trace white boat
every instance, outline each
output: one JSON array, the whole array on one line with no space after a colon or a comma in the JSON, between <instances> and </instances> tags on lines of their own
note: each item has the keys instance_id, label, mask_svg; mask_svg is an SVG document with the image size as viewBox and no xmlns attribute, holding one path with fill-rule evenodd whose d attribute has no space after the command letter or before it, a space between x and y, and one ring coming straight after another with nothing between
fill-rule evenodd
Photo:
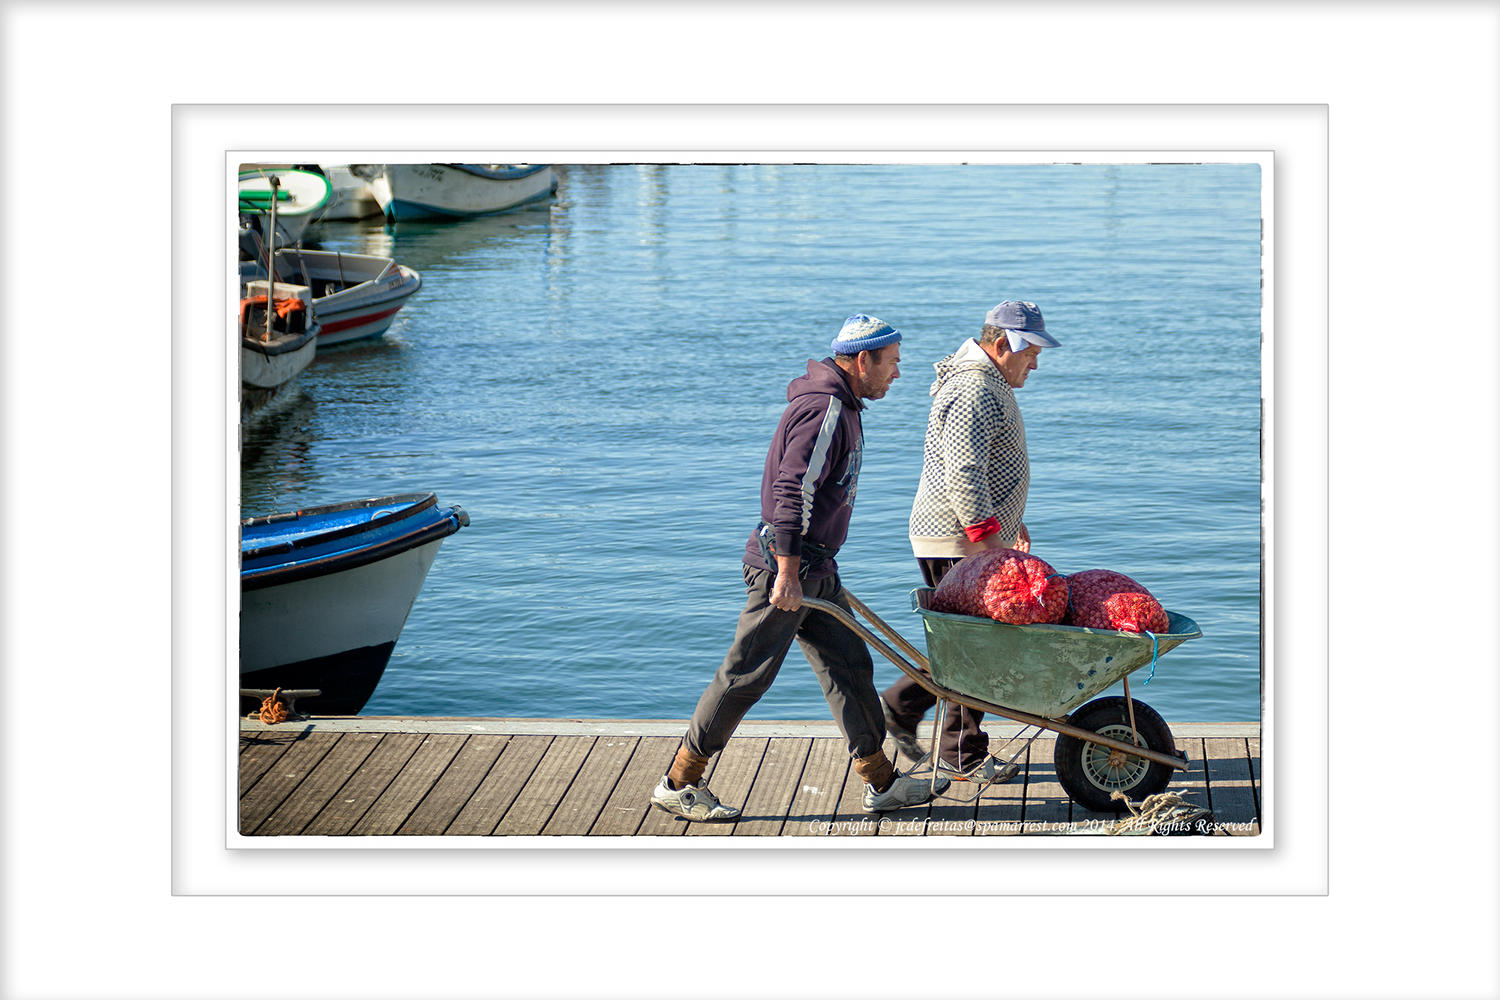
<instances>
[{"instance_id":1,"label":"white boat","mask_svg":"<svg viewBox=\"0 0 1500 1000\"><path fill-rule=\"evenodd\" d=\"M316 690L322 694L297 700L298 709L326 715L357 714L375 690L443 540L470 522L461 506L440 506L432 492L375 498L246 519L241 522L240 688ZM241 695L241 711L251 710L259 699Z\"/></svg>"},{"instance_id":2,"label":"white boat","mask_svg":"<svg viewBox=\"0 0 1500 1000\"><path fill-rule=\"evenodd\" d=\"M319 173L280 166L246 165L238 173L238 207L242 222L259 224L271 217L271 205L275 205L274 222L277 246L291 245L300 241L308 227L320 216L328 201L332 189L328 178ZM267 221L261 229L263 237L272 223Z\"/></svg>"},{"instance_id":3,"label":"white boat","mask_svg":"<svg viewBox=\"0 0 1500 1000\"><path fill-rule=\"evenodd\" d=\"M429 218L457 218L497 214L549 198L557 185L556 176L549 165L483 164L386 164L382 174L370 183L387 221Z\"/></svg>"},{"instance_id":4,"label":"white boat","mask_svg":"<svg viewBox=\"0 0 1500 1000\"><path fill-rule=\"evenodd\" d=\"M320 217L320 221L332 221L355 220L381 215L382 211L370 183L383 172L381 165L362 164L346 165L319 165L321 169L328 178L332 189L328 204Z\"/></svg>"},{"instance_id":5,"label":"white boat","mask_svg":"<svg viewBox=\"0 0 1500 1000\"><path fill-rule=\"evenodd\" d=\"M259 407L310 364L316 352L319 329L312 310L310 289L305 286L277 283L272 293L267 281L249 281L240 302L239 329L242 414ZM271 293L276 297L275 316L268 330L266 321L268 297Z\"/></svg>"},{"instance_id":6,"label":"white boat","mask_svg":"<svg viewBox=\"0 0 1500 1000\"><path fill-rule=\"evenodd\" d=\"M369 255L293 248L276 251L276 279L310 287L312 291L311 307L319 327L318 342L325 346L382 335L390 326L407 299L421 287L421 275L389 258ZM240 262L241 282L267 277L263 259Z\"/></svg>"}]
</instances>

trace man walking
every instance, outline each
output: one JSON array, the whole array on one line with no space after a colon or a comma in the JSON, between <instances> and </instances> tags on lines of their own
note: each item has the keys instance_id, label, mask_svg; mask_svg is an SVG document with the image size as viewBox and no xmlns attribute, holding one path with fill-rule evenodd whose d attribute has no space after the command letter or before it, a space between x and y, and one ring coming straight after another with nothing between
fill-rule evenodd
<instances>
[{"instance_id":1,"label":"man walking","mask_svg":"<svg viewBox=\"0 0 1500 1000\"><path fill-rule=\"evenodd\" d=\"M1029 485L1029 463L1024 427L1013 391L1023 386L1042 349L1060 346L1047 332L1042 315L1035 303L1005 300L988 312L978 338L969 338L952 354L937 362L920 480L909 521L910 542L927 586L935 588L945 573L963 557L990 548L1014 548L1029 552L1030 536L1022 521ZM945 702L937 768L962 780L1003 781L1017 773L1016 765L1002 765L988 753L988 735L978 728L984 713ZM914 731L924 713L937 699L904 674L881 694L887 726L901 753L915 761L924 757Z\"/></svg>"},{"instance_id":2,"label":"man walking","mask_svg":"<svg viewBox=\"0 0 1500 1000\"><path fill-rule=\"evenodd\" d=\"M761 496L761 523L747 542L743 560L747 597L730 650L698 703L676 757L652 794L653 805L690 820L732 820L741 810L722 804L701 779L710 758L724 747L738 724L773 682L795 637L820 681L834 718L846 738L856 772L865 783L863 808L872 813L923 803L947 786L948 778L919 779L898 773L882 751L886 723L873 680L873 664L863 640L829 615L804 607L803 595L834 602L846 608L834 556L846 539L862 458L862 401L882 398L899 374L901 334L886 322L858 313L846 320L832 344L833 357L808 362L806 374L792 381L787 390L788 403L772 439L764 467Z\"/></svg>"}]
</instances>

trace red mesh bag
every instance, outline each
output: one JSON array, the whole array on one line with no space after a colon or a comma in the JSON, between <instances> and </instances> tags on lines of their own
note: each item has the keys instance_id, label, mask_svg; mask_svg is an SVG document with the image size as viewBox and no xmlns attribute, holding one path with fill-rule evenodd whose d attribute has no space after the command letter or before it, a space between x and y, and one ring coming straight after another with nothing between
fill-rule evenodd
<instances>
[{"instance_id":1,"label":"red mesh bag","mask_svg":"<svg viewBox=\"0 0 1500 1000\"><path fill-rule=\"evenodd\" d=\"M1160 604L1144 587L1125 575L1112 571L1097 569L1073 574L1067 578L1069 590L1069 610L1063 624L1092 628L1140 632L1167 632L1169 627L1167 614Z\"/></svg>"},{"instance_id":2,"label":"red mesh bag","mask_svg":"<svg viewBox=\"0 0 1500 1000\"><path fill-rule=\"evenodd\" d=\"M992 549L965 557L943 576L932 597L932 610L989 618L1016 625L1061 622L1067 608L1067 588L1064 578L1042 559L1015 549Z\"/></svg>"}]
</instances>

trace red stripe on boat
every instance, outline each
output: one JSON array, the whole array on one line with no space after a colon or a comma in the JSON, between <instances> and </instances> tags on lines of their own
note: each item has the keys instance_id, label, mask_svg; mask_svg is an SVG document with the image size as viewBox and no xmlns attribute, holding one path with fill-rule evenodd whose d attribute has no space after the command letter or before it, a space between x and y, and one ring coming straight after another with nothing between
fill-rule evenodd
<instances>
[{"instance_id":1,"label":"red stripe on boat","mask_svg":"<svg viewBox=\"0 0 1500 1000\"><path fill-rule=\"evenodd\" d=\"M333 333L353 327L374 322L399 312L401 307L397 307L381 312L329 323L321 324L321 333Z\"/></svg>"}]
</instances>

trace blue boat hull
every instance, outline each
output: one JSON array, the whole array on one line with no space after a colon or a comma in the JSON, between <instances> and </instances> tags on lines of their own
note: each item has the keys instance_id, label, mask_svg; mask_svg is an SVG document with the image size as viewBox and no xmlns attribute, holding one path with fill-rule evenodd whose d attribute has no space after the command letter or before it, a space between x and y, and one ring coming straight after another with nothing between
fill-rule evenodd
<instances>
[{"instance_id":1,"label":"blue boat hull","mask_svg":"<svg viewBox=\"0 0 1500 1000\"><path fill-rule=\"evenodd\" d=\"M357 714L374 692L443 539L469 522L461 507L439 507L431 493L378 498L246 520L241 524L240 688L318 689L321 696L297 699L297 710L322 715ZM248 713L259 704L255 698L242 697L241 708Z\"/></svg>"}]
</instances>

